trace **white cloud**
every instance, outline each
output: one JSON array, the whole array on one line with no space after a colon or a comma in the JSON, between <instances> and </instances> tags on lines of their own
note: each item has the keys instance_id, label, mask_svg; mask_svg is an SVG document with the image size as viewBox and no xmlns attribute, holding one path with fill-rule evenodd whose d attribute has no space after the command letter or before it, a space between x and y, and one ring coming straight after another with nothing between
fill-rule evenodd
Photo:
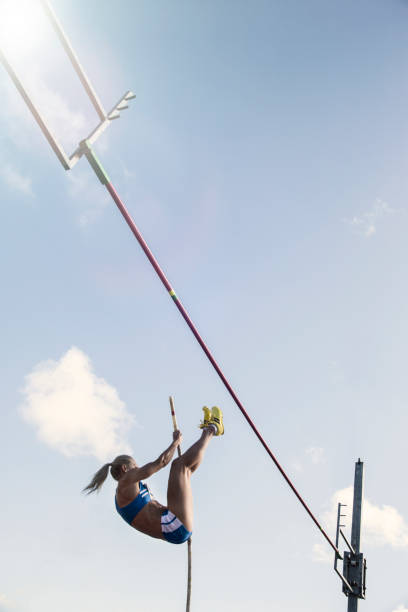
<instances>
[{"instance_id":1,"label":"white cloud","mask_svg":"<svg viewBox=\"0 0 408 612\"><path fill-rule=\"evenodd\" d=\"M57 69L54 64L56 55L50 46L46 53L34 53L37 59L35 63L14 61L10 58L12 66L32 102L50 130L59 142L67 148L66 153L71 154L79 141L87 136L89 129L87 117L89 110L85 113L82 109L78 109L77 89L71 96L50 86L47 81L57 79L56 72L66 74L68 62ZM18 148L32 149L32 141L28 134L34 130L39 135L40 131L29 109L9 77L4 72L4 78L0 81L2 100L2 114L7 118L6 133ZM44 139L44 148L49 146ZM92 127L96 127L96 119ZM75 78L74 72L71 78Z\"/></svg>"},{"instance_id":2,"label":"white cloud","mask_svg":"<svg viewBox=\"0 0 408 612\"><path fill-rule=\"evenodd\" d=\"M408 525L404 518L395 507L388 505L376 505L367 498L363 500L362 523L361 535L362 543L362 547L367 545L375 547L384 546L390 546L395 549L408 548ZM347 507L343 509L343 513L347 515L346 520L347 527L350 527L351 523L353 500L353 487L350 486L334 493L330 502L330 509L323 514L323 520L332 532L334 532L337 518L337 508L339 502L347 504Z\"/></svg>"},{"instance_id":3,"label":"white cloud","mask_svg":"<svg viewBox=\"0 0 408 612\"><path fill-rule=\"evenodd\" d=\"M337 385L345 382L345 375L341 363L335 360L331 360L328 364L328 375L330 383Z\"/></svg>"},{"instance_id":4,"label":"white cloud","mask_svg":"<svg viewBox=\"0 0 408 612\"><path fill-rule=\"evenodd\" d=\"M304 468L301 462L296 459L292 461L292 467L296 472L301 473L304 471Z\"/></svg>"},{"instance_id":5,"label":"white cloud","mask_svg":"<svg viewBox=\"0 0 408 612\"><path fill-rule=\"evenodd\" d=\"M129 180L132 180L137 177L137 173L133 170L131 170L126 162L121 158L120 159L120 164L124 177Z\"/></svg>"},{"instance_id":6,"label":"white cloud","mask_svg":"<svg viewBox=\"0 0 408 612\"><path fill-rule=\"evenodd\" d=\"M324 460L324 449L320 447L316 447L312 446L308 448L307 448L305 452L310 458L312 462L312 463L316 465L320 463Z\"/></svg>"},{"instance_id":7,"label":"white cloud","mask_svg":"<svg viewBox=\"0 0 408 612\"><path fill-rule=\"evenodd\" d=\"M108 192L103 187L97 178L86 168L77 166L68 174L68 193L74 205L77 215L77 219L80 227L84 228L96 220L105 208L110 199Z\"/></svg>"},{"instance_id":8,"label":"white cloud","mask_svg":"<svg viewBox=\"0 0 408 612\"><path fill-rule=\"evenodd\" d=\"M5 594L1 593L0 594L0 608L1 612L3 610L14 608L14 604L13 603Z\"/></svg>"},{"instance_id":9,"label":"white cloud","mask_svg":"<svg viewBox=\"0 0 408 612\"><path fill-rule=\"evenodd\" d=\"M85 116L82 112L73 110L65 99L56 91L48 87L42 80L38 79L34 86L37 91L37 104L48 124L59 140L63 143L67 143L68 150L65 152L69 155L73 152L71 149L75 148L78 142L87 136L87 124Z\"/></svg>"},{"instance_id":10,"label":"white cloud","mask_svg":"<svg viewBox=\"0 0 408 612\"><path fill-rule=\"evenodd\" d=\"M128 413L116 390L103 379L95 375L89 357L78 348L73 347L64 354L59 361L48 360L37 365L26 378L23 392L25 400L21 408L22 417L35 428L41 441L67 456L84 455L93 455L103 461L116 455L131 452L125 436L135 419Z\"/></svg>"},{"instance_id":11,"label":"white cloud","mask_svg":"<svg viewBox=\"0 0 408 612\"><path fill-rule=\"evenodd\" d=\"M401 604L397 606L398 607L394 609L393 612L408 612L408 608L405 605Z\"/></svg>"},{"instance_id":12,"label":"white cloud","mask_svg":"<svg viewBox=\"0 0 408 612\"><path fill-rule=\"evenodd\" d=\"M350 219L346 219L346 222L350 225L360 234L368 238L373 236L376 232L378 223L381 219L388 215L393 214L397 211L389 206L388 204L380 199L376 199L371 210L358 216L355 216Z\"/></svg>"},{"instance_id":13,"label":"white cloud","mask_svg":"<svg viewBox=\"0 0 408 612\"><path fill-rule=\"evenodd\" d=\"M7 163L0 166L0 175L3 180L6 184L11 190L19 192L29 196L33 196L32 183L30 176L23 176L11 163Z\"/></svg>"},{"instance_id":14,"label":"white cloud","mask_svg":"<svg viewBox=\"0 0 408 612\"><path fill-rule=\"evenodd\" d=\"M35 45L35 63L22 61L22 58L9 58L11 63L29 96L53 135L63 148L68 156L75 150L79 142L86 137L100 121L52 31L48 33L47 43ZM0 96L2 100L1 130L17 149L27 151L35 151L37 155L49 154L49 146L42 134L31 113L6 72L0 72ZM108 199L108 195L95 177L86 167L88 163L84 160L68 173L67 191L77 211L78 224L82 227L86 227L98 218ZM10 166L4 168L0 175L9 186L27 194L32 194L31 181ZM109 148L109 139L104 133L98 141L98 150L105 151Z\"/></svg>"},{"instance_id":15,"label":"white cloud","mask_svg":"<svg viewBox=\"0 0 408 612\"><path fill-rule=\"evenodd\" d=\"M334 551L330 548L328 544L314 543L312 551L312 560L316 562L333 564L334 560Z\"/></svg>"},{"instance_id":16,"label":"white cloud","mask_svg":"<svg viewBox=\"0 0 408 612\"><path fill-rule=\"evenodd\" d=\"M304 451L310 462L314 465L320 464L324 462L324 449L321 447L310 446ZM301 459L295 458L292 462L292 467L296 472L300 473L304 472L306 466L306 462L303 456ZM309 461L307 464L310 467Z\"/></svg>"}]
</instances>

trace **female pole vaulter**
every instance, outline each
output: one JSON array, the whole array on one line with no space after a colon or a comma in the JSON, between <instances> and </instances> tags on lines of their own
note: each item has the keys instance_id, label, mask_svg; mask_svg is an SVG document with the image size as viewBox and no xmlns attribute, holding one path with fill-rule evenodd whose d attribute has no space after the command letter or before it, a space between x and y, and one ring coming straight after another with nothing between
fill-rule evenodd
<instances>
[{"instance_id":1,"label":"female pole vaulter","mask_svg":"<svg viewBox=\"0 0 408 612\"><path fill-rule=\"evenodd\" d=\"M178 430L173 432L173 443L155 460L139 468L133 457L126 455L120 455L111 462L104 465L94 476L91 482L82 490L88 494L99 490L106 479L109 471L112 477L118 481L115 498L116 510L126 522L135 529L154 538L162 539L174 544L180 544L191 538L193 526L193 504L190 478L202 462L205 451L212 437L224 434L223 417L221 410L217 407L210 409L204 406L204 418L199 427L203 430L200 439L172 463L169 476L167 495L167 507L161 504L151 496L148 486L142 482L170 463L176 449L181 444L182 434Z\"/></svg>"}]
</instances>

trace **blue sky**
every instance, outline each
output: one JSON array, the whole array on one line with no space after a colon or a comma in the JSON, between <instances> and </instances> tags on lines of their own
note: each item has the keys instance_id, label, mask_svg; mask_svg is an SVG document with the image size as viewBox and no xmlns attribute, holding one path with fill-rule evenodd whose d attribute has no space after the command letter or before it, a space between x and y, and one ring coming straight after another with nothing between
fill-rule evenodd
<instances>
[{"instance_id":1,"label":"blue sky","mask_svg":"<svg viewBox=\"0 0 408 612\"><path fill-rule=\"evenodd\" d=\"M406 371L408 339L406 266L407 254L407 39L408 3L401 0L234 2L123 2L113 9L109 2L53 0L54 7L105 107L110 109L128 88L138 97L94 146L113 182L191 316L254 421L312 509L334 538L333 514L337 501L349 501L355 462L361 456L366 468L362 548L368 559L368 600L359 605L373 612L407 611L408 496L405 481L408 388ZM83 159L69 174L63 170L3 69L0 73L0 161L2 318L3 425L0 432L5 498L1 512L0 611L7 612L132 609L178 611L185 603L186 550L147 538L129 529L114 513L112 479L98 496L83 498L79 493L101 462L119 449L130 449L140 464L156 458L172 438L168 396L174 395L185 447L196 439L202 404L218 404L224 409L226 435L213 441L193 484L195 504L193 610L340 611L348 605L333 570L330 550L265 453L216 376L101 185ZM55 133L70 153L98 121L57 42L39 13L26 14L18 47L9 49L9 57ZM164 503L168 472L153 477L153 491Z\"/></svg>"}]
</instances>

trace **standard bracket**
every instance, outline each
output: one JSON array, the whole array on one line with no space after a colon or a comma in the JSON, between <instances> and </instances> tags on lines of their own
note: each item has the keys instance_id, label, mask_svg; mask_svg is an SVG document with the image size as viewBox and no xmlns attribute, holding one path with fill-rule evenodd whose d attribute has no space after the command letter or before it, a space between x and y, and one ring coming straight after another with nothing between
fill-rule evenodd
<instances>
[{"instance_id":1,"label":"standard bracket","mask_svg":"<svg viewBox=\"0 0 408 612\"><path fill-rule=\"evenodd\" d=\"M342 581L342 591L349 598L354 600L353 607L348 609L357 610L357 599L365 599L366 591L366 560L360 550L361 513L363 496L362 490L363 474L363 464L360 459L355 465L355 472L351 543L349 542L342 529L341 519L345 516L341 510L347 505L338 503L336 538L336 548L338 549L340 535L347 546L348 550L344 552L343 557L337 552L335 553L334 566L335 571ZM338 570L337 565L339 560L343 560L343 574Z\"/></svg>"},{"instance_id":2,"label":"standard bracket","mask_svg":"<svg viewBox=\"0 0 408 612\"><path fill-rule=\"evenodd\" d=\"M347 596L354 595L361 599L365 599L366 587L366 560L363 555L363 553L356 554L350 551L345 551L343 561L343 575L351 587L351 591L343 582L342 592Z\"/></svg>"},{"instance_id":3,"label":"standard bracket","mask_svg":"<svg viewBox=\"0 0 408 612\"><path fill-rule=\"evenodd\" d=\"M114 120L120 117L120 112L128 107L128 102L137 96L131 91L127 91L107 114L104 109L92 85L80 63L55 13L47 0L41 0L44 10L59 38L63 47L69 58L84 88L87 95L99 116L100 122L81 142L77 148L72 154L68 155L47 125L41 114L31 99L11 65L2 51L0 49L0 60L23 98L38 125L51 146L64 169L68 170L72 169L86 150L81 143L85 141L90 145L94 143L110 124Z\"/></svg>"}]
</instances>

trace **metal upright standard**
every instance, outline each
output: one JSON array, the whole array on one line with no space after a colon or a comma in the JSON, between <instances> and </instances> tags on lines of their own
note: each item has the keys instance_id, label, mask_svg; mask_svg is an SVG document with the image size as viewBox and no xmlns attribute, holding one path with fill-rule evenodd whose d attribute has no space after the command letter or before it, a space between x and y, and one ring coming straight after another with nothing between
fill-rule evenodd
<instances>
[{"instance_id":1,"label":"metal upright standard","mask_svg":"<svg viewBox=\"0 0 408 612\"><path fill-rule=\"evenodd\" d=\"M363 492L363 463L359 458L355 465L353 504L351 538L351 544L347 539L342 530L341 518L345 516L342 512L342 508L345 504L338 503L337 529L336 532L336 545L338 548L339 540L339 535L341 535L348 548L344 553L342 558L340 554L335 553L334 567L335 571L342 580L342 587L343 593L348 597L348 612L358 612L358 599L365 599L366 583L366 561L360 550L361 518L362 514ZM343 574L340 573L337 568L338 559L343 560Z\"/></svg>"}]
</instances>

